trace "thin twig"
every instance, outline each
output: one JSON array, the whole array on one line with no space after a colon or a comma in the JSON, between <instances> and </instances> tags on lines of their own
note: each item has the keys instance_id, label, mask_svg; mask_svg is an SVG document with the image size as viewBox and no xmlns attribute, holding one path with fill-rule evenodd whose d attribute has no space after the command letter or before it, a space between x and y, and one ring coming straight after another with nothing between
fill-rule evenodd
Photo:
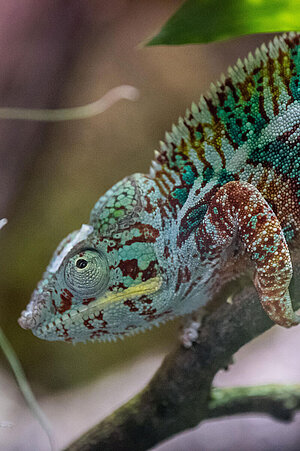
<instances>
[{"instance_id":1,"label":"thin twig","mask_svg":"<svg viewBox=\"0 0 300 451\"><path fill-rule=\"evenodd\" d=\"M59 109L34 109L6 107L0 107L0 119L15 119L19 120L42 121L52 122L84 119L92 117L104 112L114 104L120 100L123 99L134 101L138 99L139 91L135 87L127 85L121 85L110 90L101 98L93 102L83 106Z\"/></svg>"},{"instance_id":2,"label":"thin twig","mask_svg":"<svg viewBox=\"0 0 300 451\"><path fill-rule=\"evenodd\" d=\"M36 417L42 427L46 433L48 437L51 450L54 451L56 447L54 436L52 429L46 417L40 407L27 381L26 376L24 372L20 362L15 352L0 326L0 348L3 352L7 359L14 374L20 389L30 409ZM0 219L0 231L7 223L7 218ZM9 427L10 423L8 422L1 422L0 427Z\"/></svg>"},{"instance_id":3,"label":"thin twig","mask_svg":"<svg viewBox=\"0 0 300 451\"><path fill-rule=\"evenodd\" d=\"M0 326L0 347L3 351L11 367L21 391L30 409L34 414L39 422L46 433L48 437L51 450L54 451L56 447L54 436L52 429L46 417L40 407L27 381L25 374L18 358L10 343L4 334Z\"/></svg>"}]
</instances>

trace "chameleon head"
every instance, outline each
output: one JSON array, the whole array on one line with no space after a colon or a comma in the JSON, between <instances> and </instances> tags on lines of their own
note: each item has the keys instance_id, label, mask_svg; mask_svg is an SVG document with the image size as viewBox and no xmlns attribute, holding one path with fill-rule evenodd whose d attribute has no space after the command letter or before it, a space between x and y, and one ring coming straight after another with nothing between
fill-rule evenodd
<instances>
[{"instance_id":1,"label":"chameleon head","mask_svg":"<svg viewBox=\"0 0 300 451\"><path fill-rule=\"evenodd\" d=\"M142 330L172 315L162 298L163 294L162 286L166 284L163 272L156 253L156 240L158 232L154 225L154 214L147 214L141 204L144 200L151 181L141 184L142 177L132 176L117 184L98 201L92 211L89 225L83 225L80 230L72 233L60 243L47 269L32 296L26 310L22 312L19 324L26 329L30 329L39 338L74 342L90 340L110 340Z\"/></svg>"}]
</instances>

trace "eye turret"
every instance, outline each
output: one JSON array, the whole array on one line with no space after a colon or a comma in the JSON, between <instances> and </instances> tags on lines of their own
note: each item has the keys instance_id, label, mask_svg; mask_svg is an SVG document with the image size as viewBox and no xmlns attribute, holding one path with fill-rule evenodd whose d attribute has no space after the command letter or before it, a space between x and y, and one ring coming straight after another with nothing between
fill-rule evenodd
<instances>
[{"instance_id":1,"label":"eye turret","mask_svg":"<svg viewBox=\"0 0 300 451\"><path fill-rule=\"evenodd\" d=\"M80 296L95 297L99 296L106 289L109 278L109 270L107 260L104 254L95 250L86 249L88 250L81 251L70 257L65 266L64 272L65 276L65 281L70 289Z\"/></svg>"}]
</instances>

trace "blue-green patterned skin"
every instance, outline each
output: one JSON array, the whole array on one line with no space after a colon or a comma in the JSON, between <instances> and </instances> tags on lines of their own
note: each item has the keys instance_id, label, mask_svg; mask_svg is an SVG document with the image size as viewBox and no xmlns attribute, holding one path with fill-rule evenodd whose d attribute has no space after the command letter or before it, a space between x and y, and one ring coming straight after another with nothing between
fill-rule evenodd
<instances>
[{"instance_id":1,"label":"blue-green patterned skin","mask_svg":"<svg viewBox=\"0 0 300 451\"><path fill-rule=\"evenodd\" d=\"M210 303L227 282L246 272L250 272L264 309L273 321L286 327L298 324L300 319L293 311L288 289L292 274L291 252L296 256L299 243L300 209L300 34L289 33L262 47L229 70L200 102L192 107L166 137L155 157L148 175L136 174L119 182L100 198L91 212L90 222L71 234L60 244L19 321L21 326L43 339L68 341L110 340L140 331L178 315L186 314Z\"/></svg>"}]
</instances>

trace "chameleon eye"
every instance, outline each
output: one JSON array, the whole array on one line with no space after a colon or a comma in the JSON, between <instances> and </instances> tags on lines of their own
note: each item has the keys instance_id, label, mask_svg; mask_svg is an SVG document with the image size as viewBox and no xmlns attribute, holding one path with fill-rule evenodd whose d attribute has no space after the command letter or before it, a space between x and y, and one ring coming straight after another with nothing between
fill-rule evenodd
<instances>
[{"instance_id":1,"label":"chameleon eye","mask_svg":"<svg viewBox=\"0 0 300 451\"><path fill-rule=\"evenodd\" d=\"M81 258L77 260L76 263L76 267L80 269L84 269L87 265L88 264L86 260L85 259L81 259Z\"/></svg>"},{"instance_id":2,"label":"chameleon eye","mask_svg":"<svg viewBox=\"0 0 300 451\"><path fill-rule=\"evenodd\" d=\"M77 295L90 297L98 296L106 289L109 277L109 271L106 257L100 252L93 250L86 250L72 256L66 263L64 272L65 276L65 280L69 288L73 290Z\"/></svg>"}]
</instances>

